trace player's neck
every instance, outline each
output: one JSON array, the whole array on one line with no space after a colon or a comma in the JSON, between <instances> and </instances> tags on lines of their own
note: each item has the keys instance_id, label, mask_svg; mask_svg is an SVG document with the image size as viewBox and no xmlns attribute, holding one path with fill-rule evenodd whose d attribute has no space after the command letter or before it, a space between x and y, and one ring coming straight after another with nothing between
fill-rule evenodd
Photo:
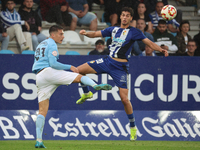
<instances>
[{"instance_id":1,"label":"player's neck","mask_svg":"<svg viewBox=\"0 0 200 150\"><path fill-rule=\"evenodd\" d=\"M121 24L120 28L124 28L125 29L129 27L129 24L125 25Z\"/></svg>"}]
</instances>

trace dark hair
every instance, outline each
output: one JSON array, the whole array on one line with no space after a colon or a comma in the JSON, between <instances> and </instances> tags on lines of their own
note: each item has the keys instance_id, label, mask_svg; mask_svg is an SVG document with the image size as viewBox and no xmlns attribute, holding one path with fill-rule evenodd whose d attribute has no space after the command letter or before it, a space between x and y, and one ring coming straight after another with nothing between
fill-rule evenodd
<instances>
[{"instance_id":1,"label":"dark hair","mask_svg":"<svg viewBox=\"0 0 200 150\"><path fill-rule=\"evenodd\" d=\"M164 4L162 0L158 0L156 3L156 7L158 3L163 3Z\"/></svg>"},{"instance_id":2,"label":"dark hair","mask_svg":"<svg viewBox=\"0 0 200 150\"><path fill-rule=\"evenodd\" d=\"M25 5L23 4L25 0L21 0L21 7L20 5L19 10L23 10L21 9L25 8Z\"/></svg>"},{"instance_id":3,"label":"dark hair","mask_svg":"<svg viewBox=\"0 0 200 150\"><path fill-rule=\"evenodd\" d=\"M121 14L124 10L125 12L129 12L132 17L133 17L133 9L130 7L123 7L121 11Z\"/></svg>"},{"instance_id":4,"label":"dark hair","mask_svg":"<svg viewBox=\"0 0 200 150\"><path fill-rule=\"evenodd\" d=\"M180 32L181 32L181 28L183 25L184 24L189 24L189 31L190 29L190 24L188 20L183 20L180 25L179 28Z\"/></svg>"},{"instance_id":5,"label":"dark hair","mask_svg":"<svg viewBox=\"0 0 200 150\"><path fill-rule=\"evenodd\" d=\"M148 8L147 8L145 3L141 2L137 5L137 9L134 10L134 17L136 14L136 18L139 18L138 10L138 6L141 4L145 5L146 11L144 12L144 16L148 16ZM135 20L135 19L134 18L134 20Z\"/></svg>"},{"instance_id":6,"label":"dark hair","mask_svg":"<svg viewBox=\"0 0 200 150\"><path fill-rule=\"evenodd\" d=\"M166 25L166 21L162 19L158 21L158 24L162 24Z\"/></svg>"},{"instance_id":7,"label":"dark hair","mask_svg":"<svg viewBox=\"0 0 200 150\"><path fill-rule=\"evenodd\" d=\"M145 19L141 18L140 18L136 20L136 22L140 20L143 20L145 23L146 26L146 22Z\"/></svg>"},{"instance_id":8,"label":"dark hair","mask_svg":"<svg viewBox=\"0 0 200 150\"><path fill-rule=\"evenodd\" d=\"M63 30L63 27L62 27L58 25L55 25L51 26L49 30L49 34L51 34L53 32L57 32L59 30Z\"/></svg>"},{"instance_id":9,"label":"dark hair","mask_svg":"<svg viewBox=\"0 0 200 150\"><path fill-rule=\"evenodd\" d=\"M194 42L197 47L197 44L195 40L193 39L189 39L191 40L188 40L187 46L189 42Z\"/></svg>"},{"instance_id":10,"label":"dark hair","mask_svg":"<svg viewBox=\"0 0 200 150\"><path fill-rule=\"evenodd\" d=\"M2 8L1 9L2 11L6 11L7 6L6 8L6 6L8 1L13 1L15 4L15 0L2 0L1 3Z\"/></svg>"},{"instance_id":11,"label":"dark hair","mask_svg":"<svg viewBox=\"0 0 200 150\"><path fill-rule=\"evenodd\" d=\"M99 43L103 45L104 45L104 41L100 39L96 41L95 44L96 45L100 44Z\"/></svg>"}]
</instances>

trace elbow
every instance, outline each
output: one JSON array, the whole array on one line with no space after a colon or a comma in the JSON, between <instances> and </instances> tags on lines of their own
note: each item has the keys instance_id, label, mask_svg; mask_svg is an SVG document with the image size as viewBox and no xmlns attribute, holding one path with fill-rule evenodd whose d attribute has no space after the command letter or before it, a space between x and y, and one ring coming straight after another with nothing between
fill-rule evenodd
<instances>
[{"instance_id":1,"label":"elbow","mask_svg":"<svg viewBox=\"0 0 200 150\"><path fill-rule=\"evenodd\" d=\"M55 69L55 63L49 63L49 65L50 67Z\"/></svg>"}]
</instances>

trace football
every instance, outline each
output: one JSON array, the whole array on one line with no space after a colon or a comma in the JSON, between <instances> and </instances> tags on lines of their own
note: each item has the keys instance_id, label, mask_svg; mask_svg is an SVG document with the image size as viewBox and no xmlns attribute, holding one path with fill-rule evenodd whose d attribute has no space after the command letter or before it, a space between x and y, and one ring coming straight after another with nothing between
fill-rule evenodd
<instances>
[{"instance_id":1,"label":"football","mask_svg":"<svg viewBox=\"0 0 200 150\"><path fill-rule=\"evenodd\" d=\"M162 8L161 13L162 17L164 20L169 21L175 18L177 14L177 11L175 7L171 5L166 5Z\"/></svg>"}]
</instances>

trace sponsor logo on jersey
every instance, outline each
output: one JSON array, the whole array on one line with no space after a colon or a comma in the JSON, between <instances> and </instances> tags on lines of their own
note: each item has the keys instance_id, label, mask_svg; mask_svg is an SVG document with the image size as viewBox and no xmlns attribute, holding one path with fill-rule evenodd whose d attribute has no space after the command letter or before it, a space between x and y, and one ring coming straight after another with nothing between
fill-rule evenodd
<instances>
[{"instance_id":1,"label":"sponsor logo on jersey","mask_svg":"<svg viewBox=\"0 0 200 150\"><path fill-rule=\"evenodd\" d=\"M98 63L96 64L103 63L103 59L102 58L95 61Z\"/></svg>"}]
</instances>

